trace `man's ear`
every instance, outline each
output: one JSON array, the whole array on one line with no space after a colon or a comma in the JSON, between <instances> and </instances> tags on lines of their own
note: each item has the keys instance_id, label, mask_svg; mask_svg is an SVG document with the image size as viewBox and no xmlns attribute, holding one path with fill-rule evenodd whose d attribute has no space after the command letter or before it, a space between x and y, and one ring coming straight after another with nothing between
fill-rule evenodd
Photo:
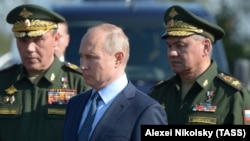
<instances>
[{"instance_id":1,"label":"man's ear","mask_svg":"<svg viewBox=\"0 0 250 141\"><path fill-rule=\"evenodd\" d=\"M204 45L204 54L206 55L210 55L212 50L212 44L210 40L211 39L206 38L203 43Z\"/></svg>"},{"instance_id":2,"label":"man's ear","mask_svg":"<svg viewBox=\"0 0 250 141\"><path fill-rule=\"evenodd\" d=\"M120 51L115 53L116 63L118 65L124 62L124 52Z\"/></svg>"},{"instance_id":3,"label":"man's ear","mask_svg":"<svg viewBox=\"0 0 250 141\"><path fill-rule=\"evenodd\" d=\"M58 32L55 32L53 36L54 36L54 49L58 48L59 44L59 40L60 36Z\"/></svg>"}]
</instances>

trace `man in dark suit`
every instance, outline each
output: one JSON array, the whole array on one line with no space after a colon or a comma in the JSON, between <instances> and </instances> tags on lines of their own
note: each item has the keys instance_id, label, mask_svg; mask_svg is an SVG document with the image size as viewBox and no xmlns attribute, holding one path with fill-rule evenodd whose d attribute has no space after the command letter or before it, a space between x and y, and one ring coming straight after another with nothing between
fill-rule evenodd
<instances>
[{"instance_id":1,"label":"man in dark suit","mask_svg":"<svg viewBox=\"0 0 250 141\"><path fill-rule=\"evenodd\" d=\"M83 36L79 50L80 58L80 67L82 70L83 76L87 84L93 88L86 92L71 98L67 108L64 128L63 141L83 141L80 136L87 136L85 140L98 141L141 141L140 125L145 124L158 124L167 125L167 116L160 104L136 88L127 78L125 70L129 57L129 44L128 39L121 28L111 24L104 23L89 29L85 35ZM92 101L92 97L95 92L99 92L100 100L96 102L97 104L97 111L93 122L90 129L82 132L82 126L85 126L85 121L88 121L88 112ZM89 135L82 135L89 131Z\"/></svg>"}]
</instances>

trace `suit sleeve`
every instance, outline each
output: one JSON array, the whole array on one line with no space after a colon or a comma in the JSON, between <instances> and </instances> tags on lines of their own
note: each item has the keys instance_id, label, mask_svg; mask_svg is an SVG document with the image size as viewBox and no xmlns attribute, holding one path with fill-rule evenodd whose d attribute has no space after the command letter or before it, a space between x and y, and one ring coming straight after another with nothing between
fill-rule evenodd
<instances>
[{"instance_id":1,"label":"suit sleeve","mask_svg":"<svg viewBox=\"0 0 250 141\"><path fill-rule=\"evenodd\" d=\"M159 103L155 103L146 108L142 114L140 116L137 123L136 128L134 134L133 132L135 139L133 140L141 140L141 125L166 125L168 124L167 120L167 116L165 111L164 110Z\"/></svg>"}]
</instances>

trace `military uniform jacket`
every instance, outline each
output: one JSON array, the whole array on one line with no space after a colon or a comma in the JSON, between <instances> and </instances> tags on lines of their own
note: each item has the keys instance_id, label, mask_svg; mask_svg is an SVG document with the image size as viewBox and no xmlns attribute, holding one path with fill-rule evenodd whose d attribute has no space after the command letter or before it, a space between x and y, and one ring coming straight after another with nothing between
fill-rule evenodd
<instances>
[{"instance_id":1,"label":"military uniform jacket","mask_svg":"<svg viewBox=\"0 0 250 141\"><path fill-rule=\"evenodd\" d=\"M232 77L220 72L217 68L217 65L214 61L210 66L195 82L188 92L186 96L182 101L181 96L181 89L182 90L180 77L176 75L169 79L161 83L154 87L150 94L153 98L160 102L160 104L164 107L166 112L168 116L168 123L171 124L223 124L250 124L250 97L249 90L239 81Z\"/></svg>"},{"instance_id":2,"label":"military uniform jacket","mask_svg":"<svg viewBox=\"0 0 250 141\"><path fill-rule=\"evenodd\" d=\"M28 78L28 74L22 65L16 65L0 72L0 82L1 80L0 89L0 141L62 141L62 133L66 106L69 98L81 92L85 91L85 84L78 67L72 64L60 62L57 57L53 63L36 85L32 83Z\"/></svg>"}]
</instances>

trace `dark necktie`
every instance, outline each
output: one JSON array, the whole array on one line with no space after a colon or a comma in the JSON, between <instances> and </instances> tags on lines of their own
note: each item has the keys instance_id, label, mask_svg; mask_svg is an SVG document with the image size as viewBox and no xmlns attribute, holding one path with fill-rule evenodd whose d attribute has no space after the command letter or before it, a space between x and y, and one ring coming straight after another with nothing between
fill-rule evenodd
<instances>
[{"instance_id":1,"label":"dark necktie","mask_svg":"<svg viewBox=\"0 0 250 141\"><path fill-rule=\"evenodd\" d=\"M94 120L97 108L97 104L99 99L100 101L100 97L98 91L96 91L93 95L91 99L92 99L91 107L90 108L87 116L83 124L78 136L78 141L88 141L89 135L91 131L92 128L92 124Z\"/></svg>"}]
</instances>

